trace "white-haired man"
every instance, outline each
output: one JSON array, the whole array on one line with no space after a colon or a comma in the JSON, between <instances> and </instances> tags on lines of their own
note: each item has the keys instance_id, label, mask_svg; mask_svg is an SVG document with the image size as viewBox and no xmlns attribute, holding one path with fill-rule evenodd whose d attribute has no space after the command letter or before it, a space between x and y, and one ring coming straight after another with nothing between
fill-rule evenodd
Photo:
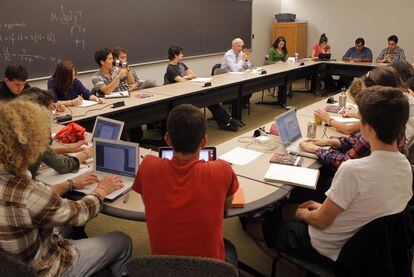
<instances>
[{"instance_id":1,"label":"white-haired man","mask_svg":"<svg viewBox=\"0 0 414 277\"><path fill-rule=\"evenodd\" d=\"M237 38L233 40L232 45L232 49L229 50L225 53L223 61L221 68L231 72L237 72L242 70L243 69L247 69L251 67L251 64L249 60L249 53L248 49L243 49L244 45L243 39Z\"/></svg>"}]
</instances>

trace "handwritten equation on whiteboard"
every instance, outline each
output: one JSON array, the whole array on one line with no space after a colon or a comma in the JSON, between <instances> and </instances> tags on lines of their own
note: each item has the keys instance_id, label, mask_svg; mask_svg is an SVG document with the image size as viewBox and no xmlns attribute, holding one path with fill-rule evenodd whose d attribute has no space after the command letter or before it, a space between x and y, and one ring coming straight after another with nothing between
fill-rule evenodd
<instances>
[{"instance_id":1,"label":"handwritten equation on whiteboard","mask_svg":"<svg viewBox=\"0 0 414 277\"><path fill-rule=\"evenodd\" d=\"M34 25L29 22L29 19L25 20L17 20L14 22L3 22L0 17L0 62L30 64L38 62L46 63L50 66L56 64L60 58L53 55L53 48L61 46L62 44L70 48L85 51L87 47L86 35L87 31L87 27L83 22L84 12L80 10L68 9L62 5L49 13L50 17L44 21L48 24L42 26L41 30L36 30Z\"/></svg>"}]
</instances>

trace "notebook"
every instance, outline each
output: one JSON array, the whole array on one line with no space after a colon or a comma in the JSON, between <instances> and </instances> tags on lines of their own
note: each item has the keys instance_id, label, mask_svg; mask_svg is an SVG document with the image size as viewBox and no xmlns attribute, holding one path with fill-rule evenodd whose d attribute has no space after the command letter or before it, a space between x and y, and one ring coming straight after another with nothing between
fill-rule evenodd
<instances>
[{"instance_id":1,"label":"notebook","mask_svg":"<svg viewBox=\"0 0 414 277\"><path fill-rule=\"evenodd\" d=\"M264 177L265 181L272 182L279 182L311 189L316 189L317 182L319 177L319 170L301 167L292 166L279 164L271 164Z\"/></svg>"},{"instance_id":2,"label":"notebook","mask_svg":"<svg viewBox=\"0 0 414 277\"><path fill-rule=\"evenodd\" d=\"M106 100L107 99L118 98L125 98L130 96L130 93L127 91L121 91L119 92L113 92L107 95L105 95Z\"/></svg>"},{"instance_id":3,"label":"notebook","mask_svg":"<svg viewBox=\"0 0 414 277\"><path fill-rule=\"evenodd\" d=\"M233 198L232 204L231 207L234 208L243 208L245 204L245 201L244 192L243 188L239 186L238 190L234 193Z\"/></svg>"}]
</instances>

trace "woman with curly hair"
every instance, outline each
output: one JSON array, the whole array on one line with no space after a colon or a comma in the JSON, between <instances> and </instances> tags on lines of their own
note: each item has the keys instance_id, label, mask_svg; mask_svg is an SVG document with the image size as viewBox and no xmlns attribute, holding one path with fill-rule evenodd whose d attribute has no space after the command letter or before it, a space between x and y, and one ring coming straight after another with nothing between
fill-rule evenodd
<instances>
[{"instance_id":1,"label":"woman with curly hair","mask_svg":"<svg viewBox=\"0 0 414 277\"><path fill-rule=\"evenodd\" d=\"M77 201L73 201L62 198L49 187L28 177L28 166L36 161L48 146L50 133L50 113L44 108L34 103L20 99L16 99L6 103L0 103L0 210L3 216L0 217L0 250L12 255L25 264L36 274L40 276L89 276L105 267L110 266L114 276L121 276L126 274L126 263L131 251L131 242L129 237L119 232L110 233L97 237L75 241L63 239L56 231L54 227L65 225L84 225L88 221L98 215L102 207L105 196L122 186L121 178L114 176L108 176L99 182L96 190ZM72 179L57 185L70 190L74 184ZM86 184L90 184L98 181L96 176L88 175Z\"/></svg>"}]
</instances>

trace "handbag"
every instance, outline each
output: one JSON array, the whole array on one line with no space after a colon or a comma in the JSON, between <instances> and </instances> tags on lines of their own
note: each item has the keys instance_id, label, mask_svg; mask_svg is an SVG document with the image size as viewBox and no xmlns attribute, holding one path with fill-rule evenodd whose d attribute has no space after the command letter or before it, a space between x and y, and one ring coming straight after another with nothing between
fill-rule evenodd
<instances>
[{"instance_id":1,"label":"handbag","mask_svg":"<svg viewBox=\"0 0 414 277\"><path fill-rule=\"evenodd\" d=\"M85 135L85 128L73 122L71 122L57 133L55 137L57 140L58 138L61 143L75 143L81 140L85 139L84 133Z\"/></svg>"}]
</instances>

